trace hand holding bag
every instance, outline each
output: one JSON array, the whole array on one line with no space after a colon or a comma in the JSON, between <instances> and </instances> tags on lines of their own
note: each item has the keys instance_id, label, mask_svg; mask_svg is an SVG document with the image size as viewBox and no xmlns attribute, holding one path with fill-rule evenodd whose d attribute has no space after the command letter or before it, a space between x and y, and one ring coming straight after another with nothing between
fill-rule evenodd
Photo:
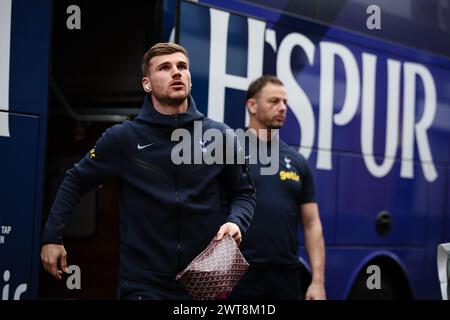
<instances>
[{"instance_id":1,"label":"hand holding bag","mask_svg":"<svg viewBox=\"0 0 450 320\"><path fill-rule=\"evenodd\" d=\"M183 271L176 276L176 280L181 281L188 292L195 300L211 300L226 299L247 270L249 266L239 249L234 239L229 234L219 241L213 239L205 250L198 255Z\"/></svg>"}]
</instances>

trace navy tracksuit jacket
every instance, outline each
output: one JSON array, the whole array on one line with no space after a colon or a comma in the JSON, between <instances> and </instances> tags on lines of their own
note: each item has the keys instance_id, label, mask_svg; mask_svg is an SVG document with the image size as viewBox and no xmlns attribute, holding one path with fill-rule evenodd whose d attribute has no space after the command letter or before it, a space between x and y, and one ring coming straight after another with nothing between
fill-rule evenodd
<instances>
[{"instance_id":1,"label":"navy tracksuit jacket","mask_svg":"<svg viewBox=\"0 0 450 320\"><path fill-rule=\"evenodd\" d=\"M225 136L226 125L209 119L197 110L193 99L189 97L189 107L186 113L175 115L165 115L158 112L153 107L150 96L146 96L141 112L134 120L121 123L106 130L91 151L79 162L72 169L68 170L57 194L43 233L43 243L62 243L62 232L82 196L94 187L102 183L104 177L117 176L120 182L119 207L120 211L120 232L121 240L119 277L126 280L160 286L173 286L176 274L184 269L191 260L205 248L215 235L222 224L228 221L236 223L244 234L252 219L256 200L255 191L246 165L230 164L187 164L175 165L171 160L171 150L178 142L170 141L173 129L184 128L192 134L194 127L194 121L202 121L203 130L214 128L219 129Z\"/></svg>"}]
</instances>

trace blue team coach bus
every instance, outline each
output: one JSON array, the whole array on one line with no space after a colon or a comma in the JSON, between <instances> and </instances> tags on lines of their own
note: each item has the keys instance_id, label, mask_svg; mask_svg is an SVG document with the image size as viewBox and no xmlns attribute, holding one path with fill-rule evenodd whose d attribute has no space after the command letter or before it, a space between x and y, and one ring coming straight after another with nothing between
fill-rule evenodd
<instances>
[{"instance_id":1,"label":"blue team coach bus","mask_svg":"<svg viewBox=\"0 0 450 320\"><path fill-rule=\"evenodd\" d=\"M59 282L42 270L39 256L41 231L57 189L66 171L88 151L106 128L137 115L143 98L140 82L140 61L144 52L155 42L172 40L184 46L189 50L193 83L192 94L201 112L234 128L246 126L245 92L250 82L262 74L276 74L288 89L289 111L280 136L307 158L314 173L326 246L326 290L329 299L441 299L436 262L436 245L450 241L450 8L439 1L352 1L233 0L177 1L173 0L116 2L100 1L1 0L0 5L0 224L0 293L2 299L82 299L115 298L119 250L117 195L120 185L113 178L84 197L65 232L65 241L71 273ZM310 279L309 266L300 233L299 259L303 266L303 283L305 287Z\"/></svg>"}]
</instances>

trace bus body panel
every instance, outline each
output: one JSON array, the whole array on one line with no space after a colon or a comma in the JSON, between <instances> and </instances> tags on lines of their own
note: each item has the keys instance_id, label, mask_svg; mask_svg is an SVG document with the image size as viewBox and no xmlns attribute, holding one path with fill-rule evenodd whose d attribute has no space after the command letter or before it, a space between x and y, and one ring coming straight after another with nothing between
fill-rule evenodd
<instances>
[{"instance_id":1,"label":"bus body panel","mask_svg":"<svg viewBox=\"0 0 450 320\"><path fill-rule=\"evenodd\" d=\"M360 273L367 275L366 279L371 275L364 266L371 265L372 259L383 257L396 262L404 271L407 279L412 290L414 299L426 299L431 297L438 298L439 286L437 281L430 283L426 283L426 279L423 275L425 271L424 265L425 253L423 249L414 247L410 248L392 247L382 249L378 247L366 246L355 246L350 248L329 246L326 250L327 264L325 276L327 280L326 283L327 297L330 299L345 299L347 298L352 286ZM381 266L380 271L381 278L388 276L384 272Z\"/></svg>"},{"instance_id":2,"label":"bus body panel","mask_svg":"<svg viewBox=\"0 0 450 320\"><path fill-rule=\"evenodd\" d=\"M34 223L41 224L36 219L38 208L36 196L37 183L36 178L38 147L39 117L11 114L10 119L11 138L5 139L0 139L0 149L5 152L0 170L1 174L0 194L6 201L2 202L2 210L0 210L0 256L5 257L0 260L0 266L2 282L5 278L4 274L8 269L9 279L10 288L17 288L20 284L24 283L31 287L32 272L31 267L34 263L32 251L34 239ZM20 298L31 298L30 293L28 289Z\"/></svg>"},{"instance_id":3,"label":"bus body panel","mask_svg":"<svg viewBox=\"0 0 450 320\"><path fill-rule=\"evenodd\" d=\"M45 162L48 98L48 81L50 54L51 0L30 1L22 0L15 0L11 2L10 21L9 91L8 112L0 112L6 117L9 128L9 135L0 136L1 151L4 158L1 163L2 181L2 190L0 194L2 205L0 212L1 225L11 230L0 247L0 288L9 285L9 299L13 299L16 292L22 298L36 298L38 293L38 278L40 263L39 256L40 246L41 214L43 199L43 186Z\"/></svg>"}]
</instances>

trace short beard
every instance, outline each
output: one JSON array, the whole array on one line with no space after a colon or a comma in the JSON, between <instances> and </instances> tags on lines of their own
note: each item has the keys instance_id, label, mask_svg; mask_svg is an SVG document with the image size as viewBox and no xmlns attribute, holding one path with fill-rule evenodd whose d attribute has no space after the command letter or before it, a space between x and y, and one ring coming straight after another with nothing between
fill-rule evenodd
<instances>
[{"instance_id":1,"label":"short beard","mask_svg":"<svg viewBox=\"0 0 450 320\"><path fill-rule=\"evenodd\" d=\"M164 104L172 106L178 106L182 104L187 98L187 96L183 98L172 99L170 98L166 98L160 99Z\"/></svg>"},{"instance_id":2,"label":"short beard","mask_svg":"<svg viewBox=\"0 0 450 320\"><path fill-rule=\"evenodd\" d=\"M267 127L267 129L273 130L271 129L280 129L283 125L284 123L275 125L269 124Z\"/></svg>"},{"instance_id":3,"label":"short beard","mask_svg":"<svg viewBox=\"0 0 450 320\"><path fill-rule=\"evenodd\" d=\"M180 105L188 98L189 94L189 92L185 97L175 98L165 97L161 97L154 95L155 98L163 104L173 106L178 106Z\"/></svg>"}]
</instances>

